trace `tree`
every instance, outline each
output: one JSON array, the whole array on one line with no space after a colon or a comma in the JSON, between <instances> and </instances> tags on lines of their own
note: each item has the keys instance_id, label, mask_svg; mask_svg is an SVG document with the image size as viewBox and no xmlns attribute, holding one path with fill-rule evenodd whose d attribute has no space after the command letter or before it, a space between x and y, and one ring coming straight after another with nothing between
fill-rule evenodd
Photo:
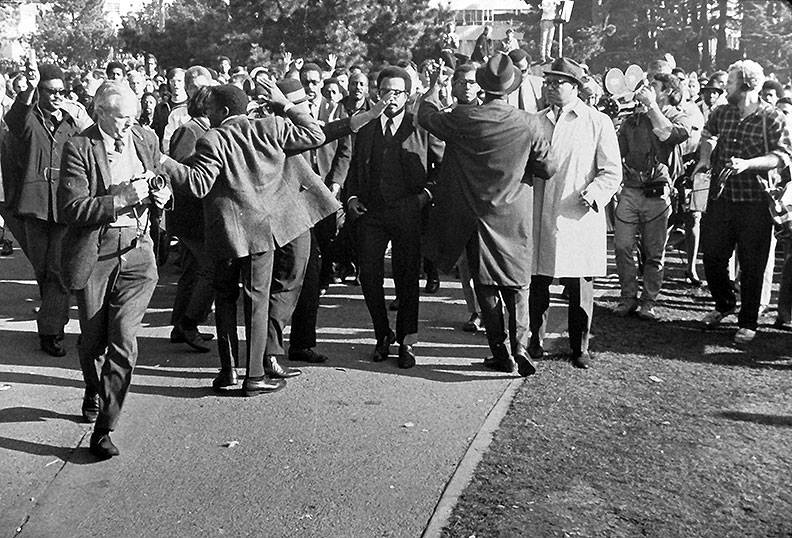
<instances>
[{"instance_id":1,"label":"tree","mask_svg":"<svg viewBox=\"0 0 792 538\"><path fill-rule=\"evenodd\" d=\"M96 62L103 63L118 44L115 28L105 16L102 0L58 0L44 7L37 20L37 31L30 39L30 44L43 56L51 55L66 63L75 64L88 64Z\"/></svg>"},{"instance_id":2,"label":"tree","mask_svg":"<svg viewBox=\"0 0 792 538\"><path fill-rule=\"evenodd\" d=\"M789 46L784 46L792 41L792 9L783 2L773 0L769 1L744 1L743 12L741 44L746 56L757 61L763 65L766 73L774 72L784 80L789 80L792 73L792 51Z\"/></svg>"}]
</instances>

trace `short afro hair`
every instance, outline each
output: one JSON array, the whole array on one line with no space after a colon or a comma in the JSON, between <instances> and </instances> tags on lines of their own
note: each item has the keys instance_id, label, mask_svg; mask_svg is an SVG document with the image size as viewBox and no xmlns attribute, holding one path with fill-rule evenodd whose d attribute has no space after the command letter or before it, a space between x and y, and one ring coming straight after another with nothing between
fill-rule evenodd
<instances>
[{"instance_id":1,"label":"short afro hair","mask_svg":"<svg viewBox=\"0 0 792 538\"><path fill-rule=\"evenodd\" d=\"M775 90L776 96L780 98L784 95L784 89L780 82L776 80L772 79L767 79L762 86L762 91L771 90Z\"/></svg>"},{"instance_id":2,"label":"short afro hair","mask_svg":"<svg viewBox=\"0 0 792 538\"><path fill-rule=\"evenodd\" d=\"M226 107L229 111L229 115L238 115L246 113L249 99L246 93L241 89L233 85L227 84L211 87L211 97L215 102L218 107Z\"/></svg>"},{"instance_id":3,"label":"short afro hair","mask_svg":"<svg viewBox=\"0 0 792 538\"><path fill-rule=\"evenodd\" d=\"M405 89L408 93L408 94L412 92L412 80L410 75L405 68L394 66L387 66L380 72L377 78L377 87L379 88L383 80L394 78L400 78L404 80L405 84Z\"/></svg>"}]
</instances>

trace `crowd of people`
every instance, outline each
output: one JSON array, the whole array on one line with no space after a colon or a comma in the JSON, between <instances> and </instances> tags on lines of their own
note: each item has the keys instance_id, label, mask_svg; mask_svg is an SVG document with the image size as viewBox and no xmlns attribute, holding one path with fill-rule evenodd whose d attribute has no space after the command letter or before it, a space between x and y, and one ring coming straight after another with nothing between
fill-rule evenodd
<instances>
[{"instance_id":1,"label":"crowd of people","mask_svg":"<svg viewBox=\"0 0 792 538\"><path fill-rule=\"evenodd\" d=\"M745 59L709 76L684 72L667 57L646 65L644 81L611 116L600 111L601 79L568 57L534 62L511 34L496 52L484 31L471 60L453 51L459 44L446 35L439 57L420 64L339 66L335 55L313 63L285 56L278 64L236 68L223 56L212 66L160 68L153 54L71 77L56 64L29 61L4 84L0 213L34 269L42 301L37 317L40 349L56 357L65 356L64 331L72 298L78 306L80 333L77 350L85 384L81 415L95 425L89 448L100 459L119 454L109 435L116 428L137 357L137 334L172 238L178 239L180 276L171 317L171 342L209 353L215 335L200 332L214 306L219 371L211 385L220 392L240 387L237 367L247 368L241 388L247 397L276 391L302 372L292 365L327 361L316 345L317 313L323 292L333 282L360 284L376 338L371 361L386 361L393 354L400 369L414 367L419 336L420 278L424 268L427 294L438 291L440 275L458 272L469 312L462 329L485 332L491 353L483 365L496 371L532 375L541 356L552 282L559 278L566 291L571 364L584 369L592 365L588 345L594 305L594 279L606 275L608 230L612 227L621 295L615 314L657 320L655 304L663 286L665 249L674 226L683 226L688 258L687 283L699 287L699 234L706 280L716 306L702 321L709 328L740 308L735 342L747 345L755 336L760 309L767 304L775 248L773 226L760 176L779 185L789 180L792 91L766 75L758 63ZM792 239L782 236L786 253L776 325L792 329ZM695 197L694 178L710 175L706 208L683 202ZM385 259L389 244L396 300L387 305L384 291ZM247 350L242 361L237 334L237 304L241 289ZM394 331L387 311L396 310Z\"/></svg>"}]
</instances>

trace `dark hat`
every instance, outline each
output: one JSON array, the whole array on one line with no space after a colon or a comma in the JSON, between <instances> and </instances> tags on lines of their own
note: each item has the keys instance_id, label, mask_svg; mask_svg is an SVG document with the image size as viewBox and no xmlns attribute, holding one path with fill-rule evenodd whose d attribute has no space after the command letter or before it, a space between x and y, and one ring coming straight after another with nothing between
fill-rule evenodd
<instances>
[{"instance_id":1,"label":"dark hat","mask_svg":"<svg viewBox=\"0 0 792 538\"><path fill-rule=\"evenodd\" d=\"M507 95L511 93L519 87L522 81L522 75L519 69L514 66L512 61L507 54L497 53L490 58L486 64L478 68L476 72L476 80L480 87L487 93L495 95Z\"/></svg>"},{"instance_id":2,"label":"dark hat","mask_svg":"<svg viewBox=\"0 0 792 538\"><path fill-rule=\"evenodd\" d=\"M529 54L523 49L514 49L508 53L509 57L512 59L513 63L517 63L525 59L530 66L531 63L531 58Z\"/></svg>"},{"instance_id":3,"label":"dark hat","mask_svg":"<svg viewBox=\"0 0 792 538\"><path fill-rule=\"evenodd\" d=\"M544 72L544 76L551 75L563 76L574 80L579 86L583 86L586 76L584 69L578 63L573 60L562 57L553 61L549 69Z\"/></svg>"},{"instance_id":4,"label":"dark hat","mask_svg":"<svg viewBox=\"0 0 792 538\"><path fill-rule=\"evenodd\" d=\"M64 80L64 74L60 67L54 64L45 63L43 64L39 64L38 69L40 77L40 81L46 81L56 79Z\"/></svg>"},{"instance_id":5,"label":"dark hat","mask_svg":"<svg viewBox=\"0 0 792 538\"><path fill-rule=\"evenodd\" d=\"M294 78L287 78L281 80L276 83L278 87L284 94L290 102L296 105L309 100L300 81Z\"/></svg>"},{"instance_id":6,"label":"dark hat","mask_svg":"<svg viewBox=\"0 0 792 538\"><path fill-rule=\"evenodd\" d=\"M725 91L724 89L716 86L713 86L708 83L707 84L701 87L699 91L700 93L703 92L708 91L715 92L719 94L723 94Z\"/></svg>"}]
</instances>

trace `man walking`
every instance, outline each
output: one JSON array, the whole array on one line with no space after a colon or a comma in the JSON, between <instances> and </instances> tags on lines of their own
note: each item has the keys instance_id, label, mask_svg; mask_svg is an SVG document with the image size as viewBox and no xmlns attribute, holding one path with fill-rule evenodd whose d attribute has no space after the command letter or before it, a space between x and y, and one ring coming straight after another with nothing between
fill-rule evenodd
<instances>
[{"instance_id":1,"label":"man walking","mask_svg":"<svg viewBox=\"0 0 792 538\"><path fill-rule=\"evenodd\" d=\"M458 105L450 113L441 112L437 102L438 87L435 78L418 111L419 123L431 133L447 143L435 193L436 205L430 213L429 236L429 251L444 272L450 270L464 253L468 260L492 357L484 362L487 367L510 373L517 367L523 377L536 371L526 352L528 332L528 288L533 255L531 242L532 192L529 183L536 177L546 180L552 172L547 162L549 145L537 116L517 109L507 103L507 95L521 83L521 74L507 55L498 53L476 71L476 81L486 95L483 105ZM505 344L507 334L503 309L504 303L510 319L509 329L510 351Z\"/></svg>"},{"instance_id":2,"label":"man walking","mask_svg":"<svg viewBox=\"0 0 792 538\"><path fill-rule=\"evenodd\" d=\"M564 57L553 62L544 77L550 106L539 113L546 135L551 141L550 158L559 166L548 182L535 182L534 211L534 268L530 286L530 324L531 336L528 351L533 359L543 356L542 340L550 298L549 288L554 278L559 278L569 291L568 325L572 364L579 368L589 368L588 344L593 310L593 277L605 275L607 263L605 207L615 193L622 179L621 162L616 134L610 118L585 104L578 95L583 83L584 71L577 63Z\"/></svg>"}]
</instances>

